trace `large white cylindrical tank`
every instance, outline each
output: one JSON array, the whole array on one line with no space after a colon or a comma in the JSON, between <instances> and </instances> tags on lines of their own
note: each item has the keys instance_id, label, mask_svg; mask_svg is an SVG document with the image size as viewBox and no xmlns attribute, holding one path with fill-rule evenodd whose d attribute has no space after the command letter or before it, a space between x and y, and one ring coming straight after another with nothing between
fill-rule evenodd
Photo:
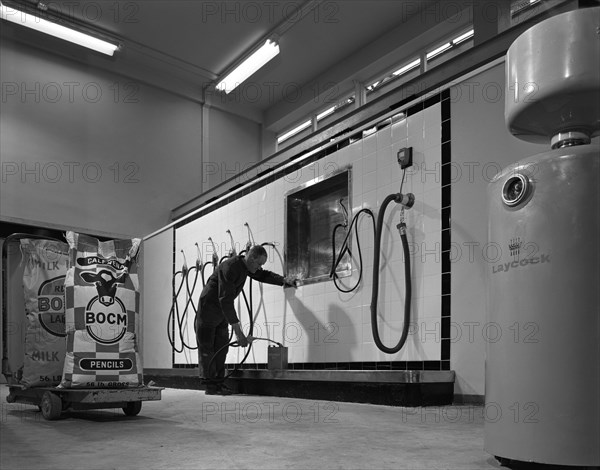
<instances>
[{"instance_id":1,"label":"large white cylindrical tank","mask_svg":"<svg viewBox=\"0 0 600 470\"><path fill-rule=\"evenodd\" d=\"M557 15L535 25L519 36L512 44L507 52L506 71L505 122L511 133L522 140L548 144L559 132L582 131L589 137L600 133L600 8L585 8Z\"/></svg>"},{"instance_id":2,"label":"large white cylindrical tank","mask_svg":"<svg viewBox=\"0 0 600 470\"><path fill-rule=\"evenodd\" d=\"M485 449L492 455L506 459L555 465L600 466L600 146L582 145L554 150L525 159L507 168L489 184L489 242L486 250L488 262L488 312L486 355Z\"/></svg>"}]
</instances>

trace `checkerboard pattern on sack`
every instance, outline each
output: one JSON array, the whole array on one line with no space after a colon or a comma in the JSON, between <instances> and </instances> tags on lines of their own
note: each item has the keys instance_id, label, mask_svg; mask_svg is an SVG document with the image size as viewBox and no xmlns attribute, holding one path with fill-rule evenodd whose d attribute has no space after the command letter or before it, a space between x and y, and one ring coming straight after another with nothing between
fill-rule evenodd
<instances>
[{"instance_id":1,"label":"checkerboard pattern on sack","mask_svg":"<svg viewBox=\"0 0 600 470\"><path fill-rule=\"evenodd\" d=\"M143 385L142 366L139 354L136 333L139 323L139 306L140 300L136 258L141 239L121 239L102 242L93 237L68 231L66 237L68 242L71 267L67 272L65 283L67 350L61 386L72 388L116 388L137 387Z\"/></svg>"}]
</instances>

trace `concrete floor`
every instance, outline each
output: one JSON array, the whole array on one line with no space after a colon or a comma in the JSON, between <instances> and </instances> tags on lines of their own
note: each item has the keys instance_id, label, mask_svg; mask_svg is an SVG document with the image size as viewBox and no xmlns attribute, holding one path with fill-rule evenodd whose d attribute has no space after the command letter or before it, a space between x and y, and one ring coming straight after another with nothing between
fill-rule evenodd
<instances>
[{"instance_id":1,"label":"concrete floor","mask_svg":"<svg viewBox=\"0 0 600 470\"><path fill-rule=\"evenodd\" d=\"M95 410L64 413L58 421L45 421L35 406L6 402L8 387L1 384L0 466L3 470L22 469L234 469L471 469L501 468L495 459L483 450L483 407L473 405L419 408L409 408L246 395L206 396L203 391L163 389L161 401L144 402L141 412L137 417L126 417L121 410Z\"/></svg>"}]
</instances>

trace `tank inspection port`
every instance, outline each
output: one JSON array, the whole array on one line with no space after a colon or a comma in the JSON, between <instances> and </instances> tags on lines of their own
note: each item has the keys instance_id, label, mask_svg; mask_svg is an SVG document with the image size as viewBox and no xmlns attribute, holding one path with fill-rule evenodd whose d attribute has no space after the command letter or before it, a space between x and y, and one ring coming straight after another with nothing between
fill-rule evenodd
<instances>
[{"instance_id":1,"label":"tank inspection port","mask_svg":"<svg viewBox=\"0 0 600 470\"><path fill-rule=\"evenodd\" d=\"M504 184L502 192L502 199L504 203L510 207L513 207L517 205L525 199L529 191L530 184L528 178L521 174L517 174L509 178Z\"/></svg>"}]
</instances>

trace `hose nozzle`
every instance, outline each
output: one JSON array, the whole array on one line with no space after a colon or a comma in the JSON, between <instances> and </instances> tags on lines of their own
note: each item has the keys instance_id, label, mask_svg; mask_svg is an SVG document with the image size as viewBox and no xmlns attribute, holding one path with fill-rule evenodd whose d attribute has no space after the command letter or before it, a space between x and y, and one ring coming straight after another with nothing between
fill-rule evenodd
<instances>
[{"instance_id":1,"label":"hose nozzle","mask_svg":"<svg viewBox=\"0 0 600 470\"><path fill-rule=\"evenodd\" d=\"M406 235L406 231L407 227L405 223L403 222L401 222L397 224L396 227L398 229L399 233L401 236Z\"/></svg>"},{"instance_id":2,"label":"hose nozzle","mask_svg":"<svg viewBox=\"0 0 600 470\"><path fill-rule=\"evenodd\" d=\"M409 208L413 207L415 201L415 197L413 193L401 194L403 193L398 193L395 195L394 202L395 202L407 208Z\"/></svg>"}]
</instances>

